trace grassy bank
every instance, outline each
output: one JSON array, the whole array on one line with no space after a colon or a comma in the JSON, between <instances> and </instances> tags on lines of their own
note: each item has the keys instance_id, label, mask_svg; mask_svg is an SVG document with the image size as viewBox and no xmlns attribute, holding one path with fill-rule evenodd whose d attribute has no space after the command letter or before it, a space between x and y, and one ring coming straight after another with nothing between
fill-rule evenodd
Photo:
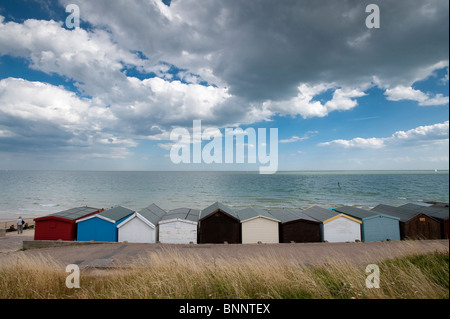
<instances>
[{"instance_id":1,"label":"grassy bank","mask_svg":"<svg viewBox=\"0 0 450 319\"><path fill-rule=\"evenodd\" d=\"M320 266L309 267L299 264L295 258L288 258L281 260L270 255L228 260L221 257L207 262L198 255L180 256L175 253L169 254L154 253L136 262L130 267L112 270L93 271L81 270L81 289L68 289L65 285L66 276L65 266L41 257L28 257L19 254L14 258L2 261L0 265L0 298L158 298L192 298L196 299L221 298L316 298L357 298L387 298L391 299L406 298L449 298L449 259L448 252L436 252L428 255L415 255L378 262L380 273L380 289L367 289L365 283L367 276L364 267L358 267L336 259Z\"/></svg>"}]
</instances>

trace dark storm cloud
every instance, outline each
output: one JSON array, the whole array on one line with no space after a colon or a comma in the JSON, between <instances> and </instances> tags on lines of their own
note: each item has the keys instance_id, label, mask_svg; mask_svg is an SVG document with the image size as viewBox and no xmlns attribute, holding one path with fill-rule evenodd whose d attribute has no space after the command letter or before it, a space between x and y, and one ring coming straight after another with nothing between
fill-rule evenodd
<instances>
[{"instance_id":1,"label":"dark storm cloud","mask_svg":"<svg viewBox=\"0 0 450 319\"><path fill-rule=\"evenodd\" d=\"M140 1L91 1L79 0L79 4L84 10L83 18L94 24L107 27L119 43L133 50L139 49L154 62L166 61L200 75L207 69L230 88L229 92L248 101L281 100L295 96L300 83L335 83L342 85L354 86L375 80L385 86L408 85L428 74L435 63L448 60L448 0L423 1L419 0L397 1L392 0L374 1L295 0L279 1L267 0L245 1L238 0L224 1L214 0L196 1L192 0L172 1L171 6L162 8L154 0L144 4ZM379 4L381 14L381 29L367 29L365 22L367 15L366 6L371 3Z\"/></svg>"}]
</instances>

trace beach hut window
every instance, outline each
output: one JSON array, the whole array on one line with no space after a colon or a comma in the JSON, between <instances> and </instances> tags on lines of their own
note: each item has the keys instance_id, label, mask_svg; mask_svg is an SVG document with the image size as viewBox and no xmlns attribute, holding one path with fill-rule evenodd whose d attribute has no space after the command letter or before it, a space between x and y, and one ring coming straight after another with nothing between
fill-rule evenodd
<instances>
[{"instance_id":1,"label":"beach hut window","mask_svg":"<svg viewBox=\"0 0 450 319\"><path fill-rule=\"evenodd\" d=\"M419 218L420 222L424 222L427 220L423 217Z\"/></svg>"}]
</instances>

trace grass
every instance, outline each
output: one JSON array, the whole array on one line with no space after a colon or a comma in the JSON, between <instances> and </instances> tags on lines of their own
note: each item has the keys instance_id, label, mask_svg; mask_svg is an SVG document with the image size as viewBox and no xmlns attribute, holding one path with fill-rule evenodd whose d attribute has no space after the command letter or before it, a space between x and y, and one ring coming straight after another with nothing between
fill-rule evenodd
<instances>
[{"instance_id":1,"label":"grass","mask_svg":"<svg viewBox=\"0 0 450 319\"><path fill-rule=\"evenodd\" d=\"M449 259L448 252L437 252L430 254L418 254L377 262L380 270L380 289L368 289L365 283L367 275L364 268L335 258L320 266L305 266L293 257L284 259L276 258L270 254L236 259L215 258L214 260L207 260L198 255L183 256L176 253L152 253L147 257L136 261L130 266L111 270L81 271L80 289L68 289L65 285L66 276L65 266L43 257L31 257L21 254L0 263L0 299L24 299L28 298L39 299L82 299L86 298L105 299L153 298L172 299L212 299L216 298L259 299L281 298L294 299L434 299L449 299Z\"/></svg>"}]
</instances>

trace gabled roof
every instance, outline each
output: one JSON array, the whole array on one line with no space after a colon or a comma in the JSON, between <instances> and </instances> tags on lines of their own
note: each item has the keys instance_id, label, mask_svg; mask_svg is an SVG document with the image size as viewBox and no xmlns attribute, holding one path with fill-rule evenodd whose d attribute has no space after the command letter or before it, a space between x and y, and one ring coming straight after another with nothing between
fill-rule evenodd
<instances>
[{"instance_id":1,"label":"gabled roof","mask_svg":"<svg viewBox=\"0 0 450 319\"><path fill-rule=\"evenodd\" d=\"M201 211L199 220L201 220L218 211L219 210L223 212L233 218L237 220L239 220L239 218L235 211L227 205L217 202L213 204L206 208Z\"/></svg>"},{"instance_id":2,"label":"gabled roof","mask_svg":"<svg viewBox=\"0 0 450 319\"><path fill-rule=\"evenodd\" d=\"M124 218L134 213L134 211L123 207L121 206L116 206L116 207L109 209L91 216L76 220L77 223L86 221L87 220L97 217L112 223L115 223Z\"/></svg>"},{"instance_id":3,"label":"gabled roof","mask_svg":"<svg viewBox=\"0 0 450 319\"><path fill-rule=\"evenodd\" d=\"M329 220L329 219L334 217L339 216L339 213L332 211L326 209L318 206L313 206L311 207L306 209L302 211L302 213L312 218L321 222L323 222Z\"/></svg>"},{"instance_id":4,"label":"gabled roof","mask_svg":"<svg viewBox=\"0 0 450 319\"><path fill-rule=\"evenodd\" d=\"M149 206L138 211L139 216L140 215L148 221L155 226L156 226L161 219L168 213L155 204L153 204L149 205Z\"/></svg>"},{"instance_id":5,"label":"gabled roof","mask_svg":"<svg viewBox=\"0 0 450 319\"><path fill-rule=\"evenodd\" d=\"M323 223L324 224L330 222L335 219L342 217L349 219L358 223L361 223L361 221L342 213L338 213L334 211L330 210L317 206L313 206L301 212Z\"/></svg>"},{"instance_id":6,"label":"gabled roof","mask_svg":"<svg viewBox=\"0 0 450 319\"><path fill-rule=\"evenodd\" d=\"M255 208L245 208L245 209L238 211L237 214L238 215L241 222L245 222L255 218L261 217L269 219L276 222L280 222L280 221L268 212L264 210Z\"/></svg>"},{"instance_id":7,"label":"gabled roof","mask_svg":"<svg viewBox=\"0 0 450 319\"><path fill-rule=\"evenodd\" d=\"M431 217L433 217L440 220L448 220L449 218L449 207L441 206L426 206L409 203L404 205L400 206L400 208L408 209L409 210L416 213L422 213Z\"/></svg>"},{"instance_id":8,"label":"gabled roof","mask_svg":"<svg viewBox=\"0 0 450 319\"><path fill-rule=\"evenodd\" d=\"M195 222L197 222L199 218L200 212L200 210L193 209L187 208L178 208L180 209L176 209L168 211L161 220L162 221L172 220L174 219L185 220Z\"/></svg>"},{"instance_id":9,"label":"gabled roof","mask_svg":"<svg viewBox=\"0 0 450 319\"><path fill-rule=\"evenodd\" d=\"M285 208L281 209L278 209L272 210L271 209L270 214L280 221L281 223L285 223L298 220L304 220L312 222L319 223L319 221L305 214L298 210L288 209L283 209Z\"/></svg>"},{"instance_id":10,"label":"gabled roof","mask_svg":"<svg viewBox=\"0 0 450 319\"><path fill-rule=\"evenodd\" d=\"M80 219L92 214L99 212L101 209L94 208L85 206L87 207L79 207L70 209L55 213L42 217L34 219L36 221L47 219L54 218L54 217L73 221Z\"/></svg>"},{"instance_id":11,"label":"gabled roof","mask_svg":"<svg viewBox=\"0 0 450 319\"><path fill-rule=\"evenodd\" d=\"M341 213L360 219L362 219L375 216L380 214L373 211L369 211L355 207L351 206L343 206L341 207L333 208L333 210L339 213Z\"/></svg>"},{"instance_id":12,"label":"gabled roof","mask_svg":"<svg viewBox=\"0 0 450 319\"><path fill-rule=\"evenodd\" d=\"M402 222L407 222L415 216L418 214L415 212L405 208L392 206L388 205L380 204L370 210L373 211L387 215L400 218L401 223Z\"/></svg>"},{"instance_id":13,"label":"gabled roof","mask_svg":"<svg viewBox=\"0 0 450 319\"><path fill-rule=\"evenodd\" d=\"M134 213L134 211L127 208L125 208L121 206L117 206L115 207L100 213L96 216L101 216L106 218L114 222L116 222Z\"/></svg>"},{"instance_id":14,"label":"gabled roof","mask_svg":"<svg viewBox=\"0 0 450 319\"><path fill-rule=\"evenodd\" d=\"M428 213L425 215L431 216L431 217L441 221L448 220L449 218L449 212L448 210L446 211L437 211L432 213Z\"/></svg>"},{"instance_id":15,"label":"gabled roof","mask_svg":"<svg viewBox=\"0 0 450 319\"><path fill-rule=\"evenodd\" d=\"M351 206L343 206L341 207L333 208L334 211L345 214L352 217L362 220L367 220L381 217L393 219L397 221L401 219L398 217L385 214L378 212L372 210L370 211L355 207Z\"/></svg>"},{"instance_id":16,"label":"gabled roof","mask_svg":"<svg viewBox=\"0 0 450 319\"><path fill-rule=\"evenodd\" d=\"M187 220L195 222L199 222L198 221L200 217L200 210L194 209L190 209L189 213L186 217L186 221Z\"/></svg>"},{"instance_id":17,"label":"gabled roof","mask_svg":"<svg viewBox=\"0 0 450 319\"><path fill-rule=\"evenodd\" d=\"M421 205L413 204L414 203L409 203L407 204L406 204L399 206L399 208L411 211L412 212L419 212L423 213L426 211L431 211L440 210L438 207L437 209L435 208L430 210L429 207Z\"/></svg>"}]
</instances>

